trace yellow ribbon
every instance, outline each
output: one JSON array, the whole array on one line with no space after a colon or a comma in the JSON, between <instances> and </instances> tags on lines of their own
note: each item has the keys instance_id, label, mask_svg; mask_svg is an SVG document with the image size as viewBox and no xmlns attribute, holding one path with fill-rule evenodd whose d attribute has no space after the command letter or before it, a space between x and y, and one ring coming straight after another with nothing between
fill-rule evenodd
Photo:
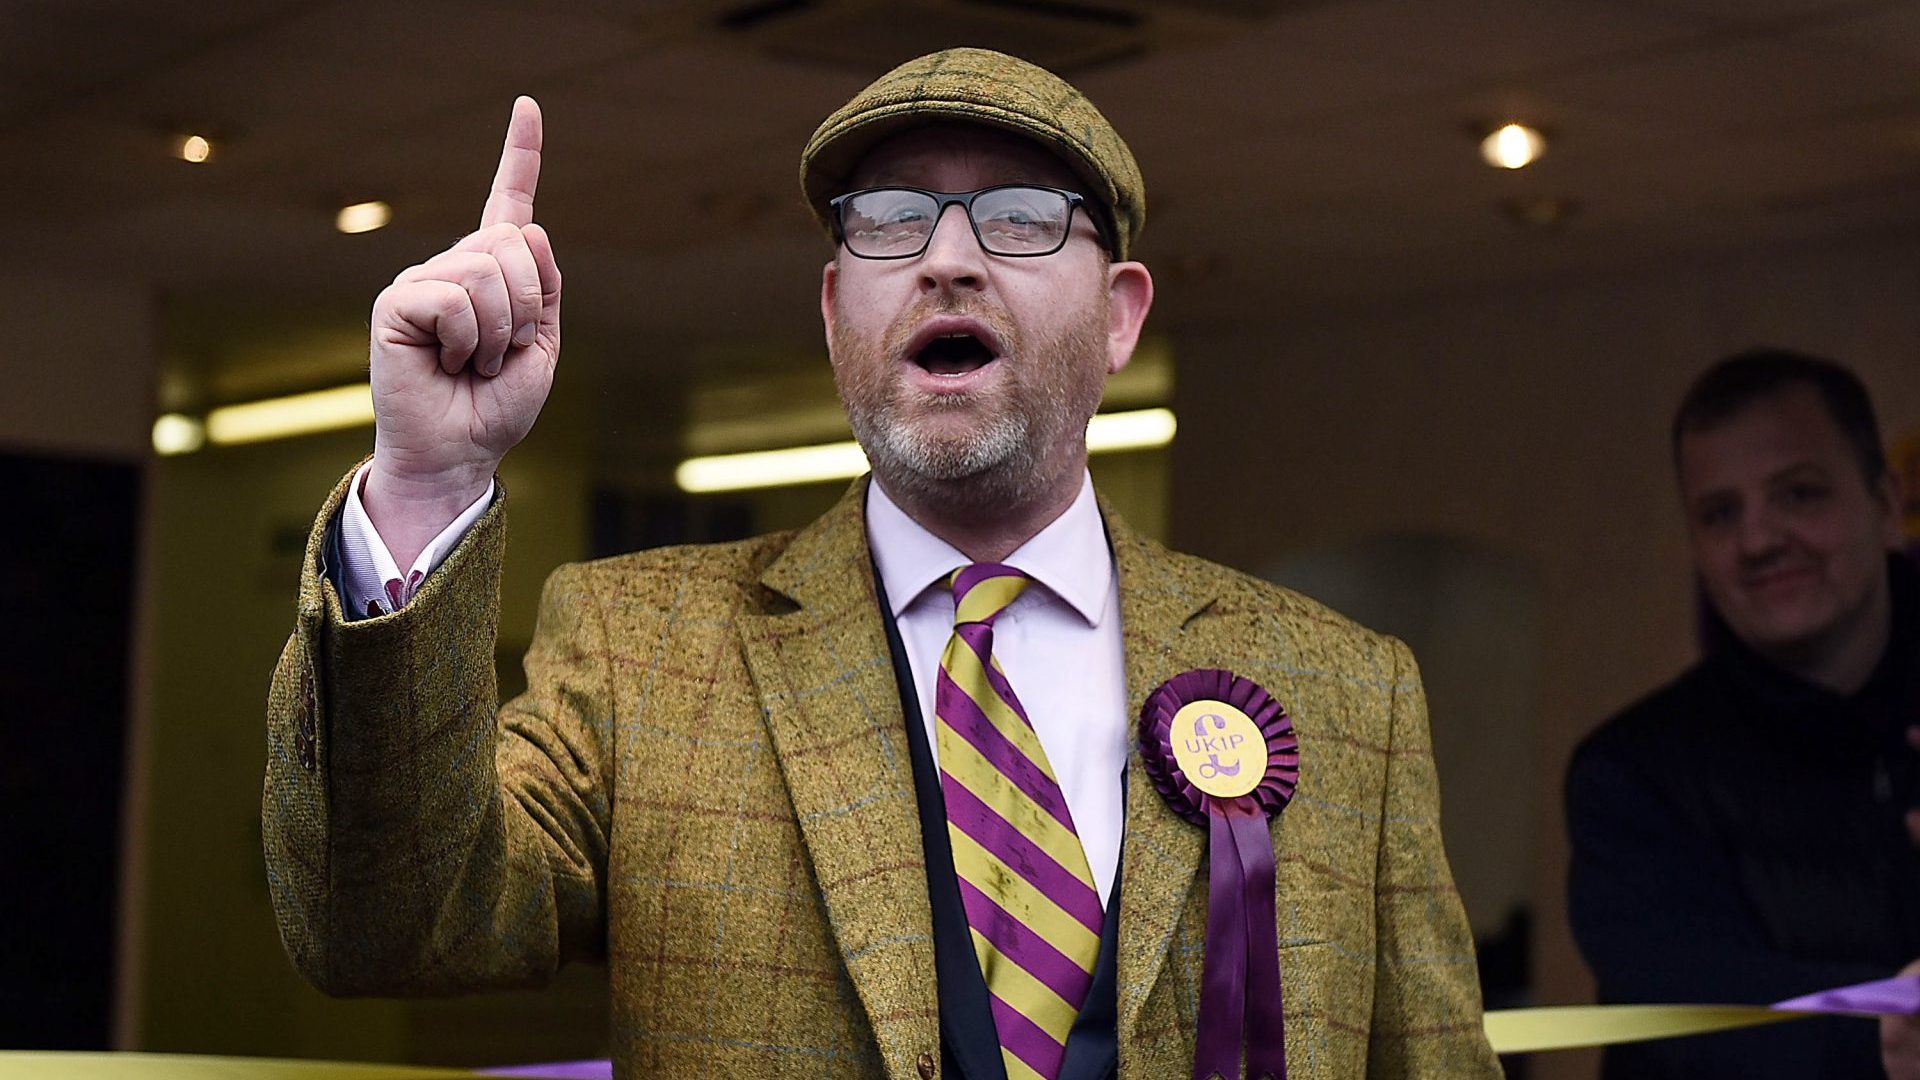
<instances>
[{"instance_id":1,"label":"yellow ribbon","mask_svg":"<svg viewBox=\"0 0 1920 1080\"><path fill-rule=\"evenodd\" d=\"M1491 1010L1484 1014L1484 1027L1495 1052L1502 1054L1585 1048L1743 1028L1832 1013L1785 1011L1762 1006L1701 1005L1580 1005Z\"/></svg>"},{"instance_id":2,"label":"yellow ribbon","mask_svg":"<svg viewBox=\"0 0 1920 1080\"><path fill-rule=\"evenodd\" d=\"M1785 1011L1764 1006L1702 1005L1580 1005L1491 1010L1484 1014L1484 1028L1495 1053L1510 1054L1586 1048L1751 1027L1820 1015L1873 1016L1869 1013ZM375 1064L170 1054L0 1051L0 1080L268 1080L473 1080L482 1074L462 1069Z\"/></svg>"},{"instance_id":3,"label":"yellow ribbon","mask_svg":"<svg viewBox=\"0 0 1920 1080\"><path fill-rule=\"evenodd\" d=\"M0 1080L228 1080L474 1080L479 1074L463 1069L356 1063L176 1054L0 1051Z\"/></svg>"}]
</instances>

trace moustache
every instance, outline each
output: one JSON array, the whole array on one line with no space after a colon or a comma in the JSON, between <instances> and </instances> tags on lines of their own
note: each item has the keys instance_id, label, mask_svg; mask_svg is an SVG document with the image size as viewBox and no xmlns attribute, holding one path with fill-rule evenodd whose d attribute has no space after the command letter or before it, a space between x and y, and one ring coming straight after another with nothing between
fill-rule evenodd
<instances>
[{"instance_id":1,"label":"moustache","mask_svg":"<svg viewBox=\"0 0 1920 1080\"><path fill-rule=\"evenodd\" d=\"M954 297L950 295L930 295L919 300L889 324L882 341L883 352L889 359L903 361L912 359L908 354L910 343L922 324L933 318L950 316L976 319L987 326L997 339L1006 357L1010 359L1019 355L1019 335L1012 318L1003 308L983 299Z\"/></svg>"}]
</instances>

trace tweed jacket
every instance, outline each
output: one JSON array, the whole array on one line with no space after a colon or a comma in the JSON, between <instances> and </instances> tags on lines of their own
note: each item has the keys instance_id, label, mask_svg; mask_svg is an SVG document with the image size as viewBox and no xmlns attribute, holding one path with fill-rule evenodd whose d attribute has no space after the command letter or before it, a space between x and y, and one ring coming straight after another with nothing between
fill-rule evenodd
<instances>
[{"instance_id":1,"label":"tweed jacket","mask_svg":"<svg viewBox=\"0 0 1920 1080\"><path fill-rule=\"evenodd\" d=\"M285 948L304 977L331 994L415 995L538 984L569 959L610 965L613 1058L620 1076L928 1078L940 1058L931 915L906 732L865 536L862 483L807 529L740 542L650 551L558 569L546 583L523 696L498 706L493 662L505 500L498 500L401 612L348 623L319 562L345 481L324 507L307 552L294 631L273 677L263 815L270 888ZM1470 934L1443 854L1423 695L1410 651L1290 592L1154 544L1103 507L1119 576L1127 690L1133 714L1161 681L1192 668L1227 668L1260 682L1291 710L1300 742L1300 788L1273 828L1289 1074L1306 1078L1499 1076L1484 1034ZM1191 1076L1208 891L1205 831L1176 817L1145 778L1137 758L1128 765L1117 975L1119 1070L1123 1080Z\"/></svg>"}]
</instances>

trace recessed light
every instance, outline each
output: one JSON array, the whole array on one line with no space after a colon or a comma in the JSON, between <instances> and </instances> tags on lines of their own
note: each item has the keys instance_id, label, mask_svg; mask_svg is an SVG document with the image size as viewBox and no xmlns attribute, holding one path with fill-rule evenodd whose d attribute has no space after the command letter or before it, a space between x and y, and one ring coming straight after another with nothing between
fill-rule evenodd
<instances>
[{"instance_id":1,"label":"recessed light","mask_svg":"<svg viewBox=\"0 0 1920 1080\"><path fill-rule=\"evenodd\" d=\"M338 231L345 234L356 234L377 230L387 225L391 218L391 209L387 203L375 200L351 204L343 207L336 214L335 226Z\"/></svg>"},{"instance_id":2,"label":"recessed light","mask_svg":"<svg viewBox=\"0 0 1920 1080\"><path fill-rule=\"evenodd\" d=\"M180 137L176 147L177 156L183 161L196 164L205 163L210 159L213 148L211 141L208 137L200 134L187 134Z\"/></svg>"},{"instance_id":3,"label":"recessed light","mask_svg":"<svg viewBox=\"0 0 1920 1080\"><path fill-rule=\"evenodd\" d=\"M1516 122L1503 125L1486 134L1480 144L1482 157L1491 166L1512 170L1523 168L1539 158L1546 149L1545 137L1538 129Z\"/></svg>"},{"instance_id":4,"label":"recessed light","mask_svg":"<svg viewBox=\"0 0 1920 1080\"><path fill-rule=\"evenodd\" d=\"M169 413L157 417L152 428L152 444L157 454L168 456L189 453L200 449L207 439L204 424L194 417L176 413Z\"/></svg>"}]
</instances>

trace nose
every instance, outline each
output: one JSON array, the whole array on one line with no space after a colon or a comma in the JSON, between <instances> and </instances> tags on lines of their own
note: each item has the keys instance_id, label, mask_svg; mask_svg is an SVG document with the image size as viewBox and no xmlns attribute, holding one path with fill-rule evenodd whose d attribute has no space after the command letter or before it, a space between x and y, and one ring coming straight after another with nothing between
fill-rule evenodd
<instances>
[{"instance_id":1,"label":"nose","mask_svg":"<svg viewBox=\"0 0 1920 1080\"><path fill-rule=\"evenodd\" d=\"M1740 516L1737 538L1741 555L1749 561L1761 561L1776 553L1784 547L1785 534L1775 514L1763 504Z\"/></svg>"},{"instance_id":2,"label":"nose","mask_svg":"<svg viewBox=\"0 0 1920 1080\"><path fill-rule=\"evenodd\" d=\"M954 204L945 208L920 259L920 288L923 293L948 293L980 289L984 285L987 257L974 234L964 206Z\"/></svg>"}]
</instances>

